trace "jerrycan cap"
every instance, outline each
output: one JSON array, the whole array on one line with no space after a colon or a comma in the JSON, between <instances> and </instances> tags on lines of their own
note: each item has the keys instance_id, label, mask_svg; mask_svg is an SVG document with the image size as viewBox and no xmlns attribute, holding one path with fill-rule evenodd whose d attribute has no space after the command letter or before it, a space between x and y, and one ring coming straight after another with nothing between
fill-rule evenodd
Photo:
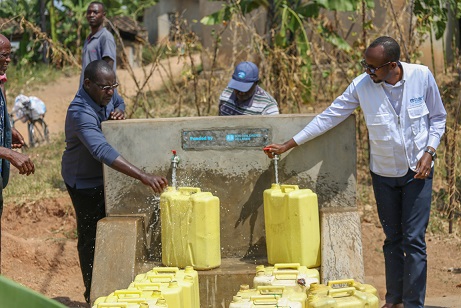
<instances>
[{"instance_id":1,"label":"jerrycan cap","mask_svg":"<svg viewBox=\"0 0 461 308\"><path fill-rule=\"evenodd\" d=\"M241 284L240 287L240 291L243 291L251 289L250 288L248 284Z\"/></svg>"},{"instance_id":2,"label":"jerrycan cap","mask_svg":"<svg viewBox=\"0 0 461 308\"><path fill-rule=\"evenodd\" d=\"M241 296L233 296L233 300L231 301L235 302L238 302L243 300Z\"/></svg>"},{"instance_id":3,"label":"jerrycan cap","mask_svg":"<svg viewBox=\"0 0 461 308\"><path fill-rule=\"evenodd\" d=\"M194 270L193 266L187 265L184 270L184 271L188 273L193 272L194 272Z\"/></svg>"},{"instance_id":4,"label":"jerrycan cap","mask_svg":"<svg viewBox=\"0 0 461 308\"><path fill-rule=\"evenodd\" d=\"M156 304L158 305L156 306L167 307L167 303L166 299L162 297L163 298L160 298L158 299Z\"/></svg>"}]
</instances>

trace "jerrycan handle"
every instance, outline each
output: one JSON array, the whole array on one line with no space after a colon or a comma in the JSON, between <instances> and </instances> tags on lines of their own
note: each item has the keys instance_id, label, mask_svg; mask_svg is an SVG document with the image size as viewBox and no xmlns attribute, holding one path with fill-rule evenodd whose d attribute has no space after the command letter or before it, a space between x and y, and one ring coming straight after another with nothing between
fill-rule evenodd
<instances>
[{"instance_id":1,"label":"jerrycan handle","mask_svg":"<svg viewBox=\"0 0 461 308\"><path fill-rule=\"evenodd\" d=\"M334 280L328 281L327 286L331 287L336 286L347 285L347 287L353 287L355 283L354 279L344 279L342 280Z\"/></svg>"},{"instance_id":2,"label":"jerrycan handle","mask_svg":"<svg viewBox=\"0 0 461 308\"><path fill-rule=\"evenodd\" d=\"M155 283L151 282L136 282L135 284L134 282L134 287L141 291L142 293L142 290L150 288L154 288L154 287L158 290L160 290L162 286L162 283L158 282Z\"/></svg>"},{"instance_id":3,"label":"jerrycan handle","mask_svg":"<svg viewBox=\"0 0 461 308\"><path fill-rule=\"evenodd\" d=\"M281 269L294 269L298 270L300 266L300 263L278 263L274 264L274 270Z\"/></svg>"},{"instance_id":4,"label":"jerrycan handle","mask_svg":"<svg viewBox=\"0 0 461 308\"><path fill-rule=\"evenodd\" d=\"M353 287L350 287L346 288L332 289L328 290L328 295L332 297L342 297L351 296L355 294L356 289ZM345 292L348 295L344 295ZM343 293L342 294L342 295L339 294Z\"/></svg>"},{"instance_id":5,"label":"jerrycan handle","mask_svg":"<svg viewBox=\"0 0 461 308\"><path fill-rule=\"evenodd\" d=\"M281 187L281 191L284 193L292 191L300 189L299 188L299 186L297 185L282 184Z\"/></svg>"},{"instance_id":6,"label":"jerrycan handle","mask_svg":"<svg viewBox=\"0 0 461 308\"><path fill-rule=\"evenodd\" d=\"M155 267L151 270L159 274L168 273L175 273L175 274L179 272L179 268L177 267Z\"/></svg>"},{"instance_id":7,"label":"jerrycan handle","mask_svg":"<svg viewBox=\"0 0 461 308\"><path fill-rule=\"evenodd\" d=\"M273 277L274 275L276 279L282 280L286 280L290 279L293 280L298 278L299 272L298 270L274 270L273 273Z\"/></svg>"},{"instance_id":8,"label":"jerrycan handle","mask_svg":"<svg viewBox=\"0 0 461 308\"><path fill-rule=\"evenodd\" d=\"M279 295L255 295L250 297L250 301L251 301L256 305L276 305L278 300L281 296Z\"/></svg>"},{"instance_id":9,"label":"jerrycan handle","mask_svg":"<svg viewBox=\"0 0 461 308\"><path fill-rule=\"evenodd\" d=\"M280 295L280 297L285 289L285 287L283 286L272 286L268 285L270 286L257 286L257 289L261 295L269 295L273 296L274 295Z\"/></svg>"},{"instance_id":10,"label":"jerrycan handle","mask_svg":"<svg viewBox=\"0 0 461 308\"><path fill-rule=\"evenodd\" d=\"M179 190L181 194L186 195L190 195L201 192L201 189L197 187L179 187L178 190Z\"/></svg>"},{"instance_id":11,"label":"jerrycan handle","mask_svg":"<svg viewBox=\"0 0 461 308\"><path fill-rule=\"evenodd\" d=\"M160 274L148 273L146 278L150 281L155 280L155 282L169 282L173 280L174 280L175 276L174 274Z\"/></svg>"},{"instance_id":12,"label":"jerrycan handle","mask_svg":"<svg viewBox=\"0 0 461 308\"><path fill-rule=\"evenodd\" d=\"M122 297L122 298L126 295L136 295L141 298L142 292L138 290L133 290L121 289L123 290L118 290L114 291L114 295L118 297L118 298Z\"/></svg>"}]
</instances>

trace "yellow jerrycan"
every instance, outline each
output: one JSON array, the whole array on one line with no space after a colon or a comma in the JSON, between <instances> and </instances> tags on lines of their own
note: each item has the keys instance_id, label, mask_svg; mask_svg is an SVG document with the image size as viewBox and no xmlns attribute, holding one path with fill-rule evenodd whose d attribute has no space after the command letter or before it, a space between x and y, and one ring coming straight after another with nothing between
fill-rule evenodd
<instances>
[{"instance_id":1,"label":"yellow jerrycan","mask_svg":"<svg viewBox=\"0 0 461 308\"><path fill-rule=\"evenodd\" d=\"M161 225L162 255L162 263L166 266L175 266L181 268L191 265L194 269L201 270L205 270L215 268L221 265L220 238L220 205L219 198L213 195L209 192L201 192L200 188L188 187L179 187L178 189L170 188L160 196Z\"/></svg>"},{"instance_id":2,"label":"yellow jerrycan","mask_svg":"<svg viewBox=\"0 0 461 308\"><path fill-rule=\"evenodd\" d=\"M161 277L161 275L172 275L170 280L174 280L178 281L180 285L187 287L192 287L191 291L193 295L193 299L191 299L191 307L200 307L199 285L199 281L198 272L191 266L187 266L183 269L179 269L178 267L154 267L149 271L145 273L136 275L134 282L145 282L150 283L155 282L160 280L155 277ZM182 282L186 281L186 283Z\"/></svg>"},{"instance_id":3,"label":"yellow jerrycan","mask_svg":"<svg viewBox=\"0 0 461 308\"><path fill-rule=\"evenodd\" d=\"M253 307L268 308L306 308L307 297L305 292L295 292L292 290L288 290L281 286L260 286L255 289L245 289L245 285L241 285L240 291L234 296L232 301L229 305L229 308L249 308Z\"/></svg>"},{"instance_id":4,"label":"yellow jerrycan","mask_svg":"<svg viewBox=\"0 0 461 308\"><path fill-rule=\"evenodd\" d=\"M348 287L344 288L329 289L326 293L308 293L307 308L358 308L364 307L369 308L379 308L379 299L374 295L370 293L358 291L353 287Z\"/></svg>"},{"instance_id":5,"label":"yellow jerrycan","mask_svg":"<svg viewBox=\"0 0 461 308\"><path fill-rule=\"evenodd\" d=\"M272 184L271 188L265 190L263 194L264 204L264 213L268 262L269 264L282 263L298 263L309 268L318 267L320 264L320 237L319 216L317 195L309 189L299 189L298 185L286 185Z\"/></svg>"},{"instance_id":6,"label":"yellow jerrycan","mask_svg":"<svg viewBox=\"0 0 461 308\"><path fill-rule=\"evenodd\" d=\"M130 308L149 307L149 304L154 302L149 300L146 298L142 297L142 292L135 290L123 289L121 290L117 290L113 292L106 297L101 297L97 299L94 303L92 307L95 308L107 308L111 307L116 308Z\"/></svg>"},{"instance_id":7,"label":"yellow jerrycan","mask_svg":"<svg viewBox=\"0 0 461 308\"><path fill-rule=\"evenodd\" d=\"M376 288L372 285L358 282L353 279L344 279L342 280L332 280L328 281L327 286L332 288L345 287L353 287L357 290L363 292L370 293L374 295L379 298L378 292Z\"/></svg>"},{"instance_id":8,"label":"yellow jerrycan","mask_svg":"<svg viewBox=\"0 0 461 308\"><path fill-rule=\"evenodd\" d=\"M309 288L310 284L320 282L320 272L316 269L310 269L305 266L302 266L298 263L277 263L272 266L266 267L263 265L256 266L256 274L253 280L253 287L262 286L284 286L288 289L299 290L305 290Z\"/></svg>"}]
</instances>

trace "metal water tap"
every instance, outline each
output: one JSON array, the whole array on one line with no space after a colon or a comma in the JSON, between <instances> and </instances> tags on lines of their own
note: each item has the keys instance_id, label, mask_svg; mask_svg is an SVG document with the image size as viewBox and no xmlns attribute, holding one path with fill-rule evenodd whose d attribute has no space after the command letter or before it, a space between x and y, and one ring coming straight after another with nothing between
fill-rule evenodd
<instances>
[{"instance_id":1,"label":"metal water tap","mask_svg":"<svg viewBox=\"0 0 461 308\"><path fill-rule=\"evenodd\" d=\"M272 160L277 161L280 159L280 155L279 154L275 154L271 153L272 155ZM263 149L264 151L269 150L271 149L268 147L264 147Z\"/></svg>"},{"instance_id":2,"label":"metal water tap","mask_svg":"<svg viewBox=\"0 0 461 308\"><path fill-rule=\"evenodd\" d=\"M180 159L178 155L177 157L176 150L172 150L173 155L171 159L173 166L173 168L176 168L178 165L180 161Z\"/></svg>"},{"instance_id":3,"label":"metal water tap","mask_svg":"<svg viewBox=\"0 0 461 308\"><path fill-rule=\"evenodd\" d=\"M278 162L280 159L280 155L272 153L272 159L274 163L275 179L275 184L279 185L278 176ZM265 147L264 149L265 151L270 149L269 147Z\"/></svg>"}]
</instances>

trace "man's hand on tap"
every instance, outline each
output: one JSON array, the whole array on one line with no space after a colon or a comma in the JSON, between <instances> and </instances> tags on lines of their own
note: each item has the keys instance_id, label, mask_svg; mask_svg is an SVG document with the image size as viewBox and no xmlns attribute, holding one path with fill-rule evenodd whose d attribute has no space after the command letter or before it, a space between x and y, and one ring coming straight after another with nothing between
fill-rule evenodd
<instances>
[{"instance_id":1,"label":"man's hand on tap","mask_svg":"<svg viewBox=\"0 0 461 308\"><path fill-rule=\"evenodd\" d=\"M269 158L273 159L275 155L279 155L287 151L292 148L297 146L296 142L292 139L291 139L286 142L282 144L271 144L267 146L263 149L265 153Z\"/></svg>"}]
</instances>

